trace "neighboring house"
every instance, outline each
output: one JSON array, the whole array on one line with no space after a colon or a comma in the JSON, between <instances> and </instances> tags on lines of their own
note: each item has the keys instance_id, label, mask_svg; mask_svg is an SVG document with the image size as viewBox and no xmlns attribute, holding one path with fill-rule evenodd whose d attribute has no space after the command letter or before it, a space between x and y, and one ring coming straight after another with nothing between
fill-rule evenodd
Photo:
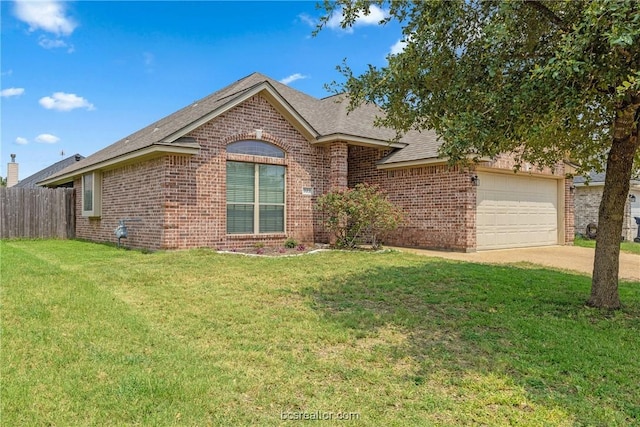
<instances>
[{"instance_id":1,"label":"neighboring house","mask_svg":"<svg viewBox=\"0 0 640 427\"><path fill-rule=\"evenodd\" d=\"M127 246L160 249L207 247L223 249L248 248L258 242L280 246L288 236L302 242L327 242L329 237L322 227L322 214L313 207L319 194L364 182L380 185L405 213L405 222L385 243L396 245L466 251L500 248L572 243L574 232L571 181L565 179L565 165L559 164L555 170L538 171L525 164L524 172L514 174L512 157L504 156L473 166L450 166L436 156L440 143L434 132L411 132L394 143L395 131L373 126L374 118L382 113L375 105L365 105L349 113L344 94L318 100L256 72L160 120L44 180L41 184L55 186L72 182L78 193L76 236L97 241L115 241L114 230L121 218L141 219L130 224Z\"/></svg>"},{"instance_id":2,"label":"neighboring house","mask_svg":"<svg viewBox=\"0 0 640 427\"><path fill-rule=\"evenodd\" d=\"M44 180L83 159L85 157L79 154L74 155L59 161L48 167L43 169L24 179L19 181L16 185L12 186L15 188L35 188L40 187L37 183ZM67 186L71 186L72 183L67 183ZM66 186L63 184L59 186Z\"/></svg>"},{"instance_id":3,"label":"neighboring house","mask_svg":"<svg viewBox=\"0 0 640 427\"><path fill-rule=\"evenodd\" d=\"M598 224L598 215L599 207L602 197L606 173L599 173L591 172L588 180L584 177L579 176L574 178L575 193L574 197L575 201L575 224L576 232L583 236L587 236L587 226L590 224ZM631 179L629 195L625 207L625 211L623 221L622 237L626 240L632 241L637 237L638 227L634 217L640 217L640 178Z\"/></svg>"}]
</instances>

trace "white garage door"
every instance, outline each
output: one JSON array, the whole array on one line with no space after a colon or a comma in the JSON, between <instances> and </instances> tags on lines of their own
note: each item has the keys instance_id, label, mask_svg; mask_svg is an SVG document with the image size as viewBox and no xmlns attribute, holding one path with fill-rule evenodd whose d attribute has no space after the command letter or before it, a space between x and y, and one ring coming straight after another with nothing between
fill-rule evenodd
<instances>
[{"instance_id":1,"label":"white garage door","mask_svg":"<svg viewBox=\"0 0 640 427\"><path fill-rule=\"evenodd\" d=\"M504 174L479 173L480 183L477 194L477 249L481 250L520 247L553 245L558 243L558 213L557 180Z\"/></svg>"}]
</instances>

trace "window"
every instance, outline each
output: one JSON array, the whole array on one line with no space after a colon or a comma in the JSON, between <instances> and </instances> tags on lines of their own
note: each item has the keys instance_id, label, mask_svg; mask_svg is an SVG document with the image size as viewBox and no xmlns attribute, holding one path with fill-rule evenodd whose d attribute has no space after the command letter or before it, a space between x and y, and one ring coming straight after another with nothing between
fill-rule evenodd
<instances>
[{"instance_id":1,"label":"window","mask_svg":"<svg viewBox=\"0 0 640 427\"><path fill-rule=\"evenodd\" d=\"M101 182L99 172L91 172L93 173L86 174L82 176L82 216L97 217L101 215Z\"/></svg>"},{"instance_id":2,"label":"window","mask_svg":"<svg viewBox=\"0 0 640 427\"><path fill-rule=\"evenodd\" d=\"M285 197L285 167L278 165L259 164L231 161L227 161L227 233L235 234L284 233Z\"/></svg>"},{"instance_id":3,"label":"window","mask_svg":"<svg viewBox=\"0 0 640 427\"><path fill-rule=\"evenodd\" d=\"M248 140L246 141L240 141L232 143L227 146L227 153L253 155L280 158L284 158L285 154L283 150L271 144L265 142L252 140Z\"/></svg>"},{"instance_id":4,"label":"window","mask_svg":"<svg viewBox=\"0 0 640 427\"><path fill-rule=\"evenodd\" d=\"M231 156L227 162L227 234L248 234L283 233L285 229L285 168L284 164L285 152L277 146L263 141L251 140L232 142L227 147L227 154ZM236 160L247 160L234 155L260 156L273 158L272 164L262 164Z\"/></svg>"}]
</instances>

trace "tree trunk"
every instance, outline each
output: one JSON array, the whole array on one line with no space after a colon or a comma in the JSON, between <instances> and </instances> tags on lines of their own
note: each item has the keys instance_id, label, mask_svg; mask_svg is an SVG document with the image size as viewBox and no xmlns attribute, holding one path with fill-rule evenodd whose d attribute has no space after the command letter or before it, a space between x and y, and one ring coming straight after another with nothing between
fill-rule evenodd
<instances>
[{"instance_id":1,"label":"tree trunk","mask_svg":"<svg viewBox=\"0 0 640 427\"><path fill-rule=\"evenodd\" d=\"M620 308L620 302L618 290L619 256L625 205L627 201L634 157L639 142L638 135L639 124L638 119L639 105L628 105L624 108L620 109L617 114L613 129L613 139L607 161L605 182L602 199L599 209L598 224L591 293L588 305L599 308L616 309Z\"/></svg>"}]
</instances>

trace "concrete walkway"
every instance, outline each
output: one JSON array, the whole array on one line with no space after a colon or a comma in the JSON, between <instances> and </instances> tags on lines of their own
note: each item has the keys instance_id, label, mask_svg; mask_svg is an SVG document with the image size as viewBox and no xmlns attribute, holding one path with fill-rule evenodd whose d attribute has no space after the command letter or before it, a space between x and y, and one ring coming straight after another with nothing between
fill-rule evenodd
<instances>
[{"instance_id":1,"label":"concrete walkway","mask_svg":"<svg viewBox=\"0 0 640 427\"><path fill-rule=\"evenodd\" d=\"M522 262L527 262L560 269L578 272L591 276L593 269L594 249L574 246L548 246L544 247L509 249L485 251L470 253L451 252L395 247L396 250L434 257L471 262L495 264L508 264ZM621 252L619 276L622 279L640 281L640 256L638 255Z\"/></svg>"}]
</instances>

